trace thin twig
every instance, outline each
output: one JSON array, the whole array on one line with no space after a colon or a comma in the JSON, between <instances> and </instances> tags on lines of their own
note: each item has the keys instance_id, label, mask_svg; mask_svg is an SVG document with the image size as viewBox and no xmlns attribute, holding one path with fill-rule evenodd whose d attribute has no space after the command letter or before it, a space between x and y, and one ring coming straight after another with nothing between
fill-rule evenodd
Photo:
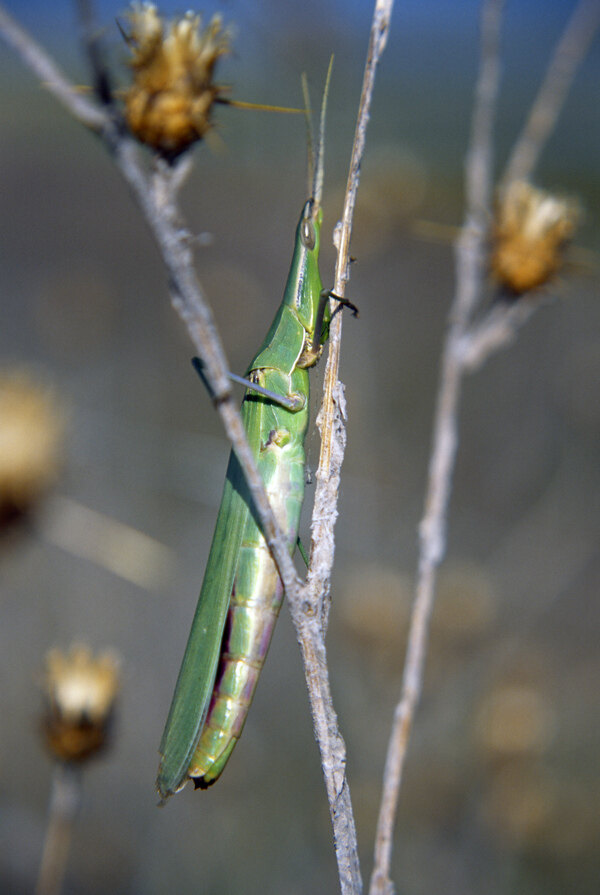
<instances>
[{"instance_id":1,"label":"thin twig","mask_svg":"<svg viewBox=\"0 0 600 895\"><path fill-rule=\"evenodd\" d=\"M101 132L109 122L108 116L86 97L82 95L66 77L50 57L21 26L17 24L4 7L0 4L0 34L9 45L14 49L24 62L37 76L41 82L68 110L75 118L95 132Z\"/></svg>"},{"instance_id":2,"label":"thin twig","mask_svg":"<svg viewBox=\"0 0 600 895\"><path fill-rule=\"evenodd\" d=\"M384 773L383 790L376 836L374 866L369 895L392 895L394 889L390 876L393 831L404 762L415 709L420 696L429 622L432 609L437 568L445 552L447 510L457 445L457 418L462 372L456 347L480 298L484 271L484 247L492 178L492 131L500 74L500 30L504 0L486 0L482 8L480 69L477 82L470 145L466 162L466 218L457 246L457 287L450 315L450 325L443 354L424 516L420 528L420 552L415 596L404 669L401 697L395 711Z\"/></svg>"},{"instance_id":3,"label":"thin twig","mask_svg":"<svg viewBox=\"0 0 600 895\"><path fill-rule=\"evenodd\" d=\"M522 132L515 144L506 167L502 180L503 187L516 180L530 179L545 142L554 128L576 73L588 50L600 24L600 0L580 0L562 34Z\"/></svg>"},{"instance_id":4,"label":"thin twig","mask_svg":"<svg viewBox=\"0 0 600 895\"><path fill-rule=\"evenodd\" d=\"M170 282L172 303L184 323L193 342L204 363L205 372L210 384L215 404L244 473L255 506L261 522L265 539L274 557L286 591L290 592L298 586L299 581L283 535L273 513L238 411L237 403L232 394L225 352L209 306L205 299L195 272L189 235L185 229L177 224L180 215L174 203L166 202L167 187L159 178L149 180L138 164L136 148L131 141L120 138L113 149L116 164L130 186L160 249Z\"/></svg>"},{"instance_id":5,"label":"thin twig","mask_svg":"<svg viewBox=\"0 0 600 895\"><path fill-rule=\"evenodd\" d=\"M542 301L541 297L532 295L522 300L515 300L512 305L500 305L491 309L483 319L473 324L456 345L456 349L463 369L468 372L473 372L481 367L491 355L513 343L521 329L538 309Z\"/></svg>"},{"instance_id":6,"label":"thin twig","mask_svg":"<svg viewBox=\"0 0 600 895\"><path fill-rule=\"evenodd\" d=\"M170 282L172 303L186 326L196 349L204 361L206 375L211 387L215 403L246 478L251 495L262 524L266 542L271 550L286 590L293 591L298 585L298 578L283 536L273 514L231 390L225 353L210 310L196 275L187 232L176 224L180 213L165 213L164 191L157 191L140 163L136 144L123 133L112 118L99 110L90 101L79 96L42 47L16 23L0 5L0 33L35 73L44 79L46 86L73 115L101 136L141 210L160 249ZM97 64L97 56L91 62Z\"/></svg>"},{"instance_id":7,"label":"thin twig","mask_svg":"<svg viewBox=\"0 0 600 895\"><path fill-rule=\"evenodd\" d=\"M13 23L0 6L0 25L10 44L17 49L26 63L46 82L53 93L78 118L101 135L145 217L163 256L170 282L173 304L182 318L201 357L219 412L247 479L267 542L275 559L298 624L316 733L320 748L331 811L342 893L359 893L362 889L353 816L345 773L345 749L331 700L326 664L323 613L315 608L323 605L329 590L329 578L333 557L333 509L324 520L324 493L336 494L345 435L342 423L342 392L337 377L341 318L338 314L332 330L334 348L329 361L326 387L324 435L326 462L320 465L319 501L315 503L315 530L327 530L328 573L323 560L307 591L302 592L288 550L276 524L242 426L239 414L232 400L224 352L209 309L196 278L188 234L182 226L174 195L183 175L182 171L170 173L158 165L149 177L140 164L137 148L111 118L87 100L82 100L40 46ZM347 279L348 253L352 216L377 61L385 45L392 2L379 0L376 4L350 176L339 249L336 293L342 296ZM102 80L100 56L95 51L92 61L97 82Z\"/></svg>"},{"instance_id":8,"label":"thin twig","mask_svg":"<svg viewBox=\"0 0 600 895\"><path fill-rule=\"evenodd\" d=\"M346 748L338 726L330 691L325 643L329 602L331 573L334 557L334 528L336 519L340 472L346 443L344 394L338 375L341 335L341 314L335 314L330 330L330 345L325 377L323 402L317 420L321 435L321 449L311 527L311 555L306 585L297 598L287 595L302 651L315 731L319 747L330 808L340 883L342 893L361 893L362 889L355 825L345 768ZM341 224L336 229L337 258L334 293L343 298L349 275L349 249L355 203L377 66L386 44L394 0L377 0L374 10Z\"/></svg>"},{"instance_id":9,"label":"thin twig","mask_svg":"<svg viewBox=\"0 0 600 895\"><path fill-rule=\"evenodd\" d=\"M250 493L261 522L264 536L274 558L287 594L297 593L299 581L284 537L272 511L231 390L225 353L210 310L195 273L188 232L180 224L181 216L176 206L174 194L181 181L183 167L173 174L169 200L168 175L155 171L149 177L141 165L136 144L124 133L111 116L100 111L88 100L80 97L43 48L12 19L0 5L0 33L35 73L45 81L47 87L73 115L101 136L141 211L160 250L168 275L173 305L186 326L195 348L202 358L215 403L246 478ZM95 54L91 64L99 65L99 55Z\"/></svg>"},{"instance_id":10,"label":"thin twig","mask_svg":"<svg viewBox=\"0 0 600 895\"><path fill-rule=\"evenodd\" d=\"M323 402L320 410L318 423L321 435L321 450L316 478L315 507L311 546L311 573L308 577L309 585L320 601L323 629L327 627L328 590L326 582L331 572L334 551L333 532L336 517L335 500L330 499L339 490L339 470L343 457L344 445L335 442L335 436L343 422L343 411L338 374L341 346L342 314L334 314L330 329L330 342L325 377ZM360 175L360 167L363 156L377 66L385 48L393 6L393 0L377 0L374 10L360 101L341 221L336 228L335 240L337 255L334 285L334 294L343 297L349 277L349 252L353 218Z\"/></svg>"},{"instance_id":11,"label":"thin twig","mask_svg":"<svg viewBox=\"0 0 600 895\"><path fill-rule=\"evenodd\" d=\"M476 92L470 146L466 160L466 217L456 248L457 284L443 356L434 426L434 435L424 516L420 526L420 550L415 597L410 627L401 698L396 708L385 768L383 793L376 840L374 871L369 895L391 895L394 889L389 876L393 829L403 768L415 710L420 696L429 624L433 603L437 570L446 549L447 513L458 441L458 412L463 375L468 371L476 369L493 353L509 344L541 303L536 297L522 299L515 305L496 306L474 325L471 321L483 294L484 251L492 188L492 127L499 81L499 37L503 0L486 0L482 12L482 44L480 72ZM546 140L554 126L576 69L584 57L598 24L600 6L596 0L582 0L562 37L524 131L513 152L503 182L529 176Z\"/></svg>"},{"instance_id":12,"label":"thin twig","mask_svg":"<svg viewBox=\"0 0 600 895\"><path fill-rule=\"evenodd\" d=\"M35 891L35 895L59 895L62 889L69 853L74 821L81 799L81 773L71 765L57 764L53 770L47 827L42 858Z\"/></svg>"}]
</instances>

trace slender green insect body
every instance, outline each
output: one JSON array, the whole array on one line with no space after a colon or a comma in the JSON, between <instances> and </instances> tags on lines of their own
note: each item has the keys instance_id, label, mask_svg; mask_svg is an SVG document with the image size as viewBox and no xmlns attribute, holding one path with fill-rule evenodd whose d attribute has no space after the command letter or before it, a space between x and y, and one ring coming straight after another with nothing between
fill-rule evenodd
<instances>
[{"instance_id":1,"label":"slender green insect body","mask_svg":"<svg viewBox=\"0 0 600 895\"><path fill-rule=\"evenodd\" d=\"M190 777L203 789L219 777L240 735L283 598L283 587L255 516L242 471L232 451L227 472L224 491L200 597L161 744L157 788L163 799L182 788ZM322 213L317 200L306 201L296 232L294 253L282 303L262 346L245 374L250 381L294 402L295 411L248 389L242 405L242 419L275 515L293 552L296 543L304 488L304 440L308 423L308 368L317 362L322 339L328 332L329 310L327 306L321 333L315 338L322 302L322 286L318 266L319 241Z\"/></svg>"},{"instance_id":2,"label":"slender green insect body","mask_svg":"<svg viewBox=\"0 0 600 895\"><path fill-rule=\"evenodd\" d=\"M220 776L240 735L265 657L283 597L282 583L265 542L240 464L232 450L227 471L223 495L201 591L161 743L157 788L163 800L183 787L189 778L199 787L206 788ZM305 467L304 441L308 423L309 387L308 369L316 363L329 333L330 311L328 294L323 293L318 264L322 215L321 206L325 110L331 67L330 62L321 112L319 141L313 173L312 198L305 203L297 226L292 262L281 304L262 346L246 371L247 388L241 408L242 420L268 496L291 553L295 548L303 499ZM307 90L304 83L307 113L309 109Z\"/></svg>"},{"instance_id":3,"label":"slender green insect body","mask_svg":"<svg viewBox=\"0 0 600 895\"><path fill-rule=\"evenodd\" d=\"M317 362L310 352L322 289L318 266L318 231L321 221L320 210L313 220L313 202L306 202L298 228L294 257L282 304L262 347L246 372L250 380L276 394L297 399L298 409L293 412L248 390L243 404L242 414L273 511L286 537L290 553L295 548L304 493L305 460L304 441L308 423L309 378L303 354L307 348L308 366ZM252 512L248 510L243 534L217 677L204 727L187 772L197 786L204 788L214 782L222 771L241 732L271 638L283 597L283 587L270 553Z\"/></svg>"}]
</instances>

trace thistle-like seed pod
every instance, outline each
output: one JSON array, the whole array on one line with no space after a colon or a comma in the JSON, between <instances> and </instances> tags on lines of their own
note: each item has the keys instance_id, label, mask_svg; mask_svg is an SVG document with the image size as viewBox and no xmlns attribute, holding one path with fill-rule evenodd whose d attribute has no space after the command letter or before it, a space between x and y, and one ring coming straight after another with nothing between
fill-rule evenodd
<instances>
[{"instance_id":1,"label":"thistle-like seed pod","mask_svg":"<svg viewBox=\"0 0 600 895\"><path fill-rule=\"evenodd\" d=\"M217 59L229 51L229 38L218 15L214 16L206 28L201 30L201 17L190 12L168 23L161 19L154 5L134 3L128 15L132 29L126 38L131 51L130 67L133 73L133 81L125 96L125 115L128 126L136 138L171 160L203 137L212 126L210 119L213 104L222 90L213 80Z\"/></svg>"},{"instance_id":2,"label":"thistle-like seed pod","mask_svg":"<svg viewBox=\"0 0 600 895\"><path fill-rule=\"evenodd\" d=\"M119 685L119 662L112 652L101 653L95 659L88 647L80 644L74 644L66 654L55 648L47 654L44 678L45 708L43 726L47 748L54 758L66 763L86 761L106 745Z\"/></svg>"},{"instance_id":3,"label":"thistle-like seed pod","mask_svg":"<svg viewBox=\"0 0 600 895\"><path fill-rule=\"evenodd\" d=\"M513 181L500 195L497 204L493 232L493 247L490 263L492 275L508 292L519 295L542 286L557 273L563 262L563 252L567 242L572 237L580 216L579 207L573 200L561 198L539 189L524 181Z\"/></svg>"},{"instance_id":4,"label":"thistle-like seed pod","mask_svg":"<svg viewBox=\"0 0 600 895\"><path fill-rule=\"evenodd\" d=\"M54 392L49 388L38 383L27 372L18 370L0 372L0 522L5 521L28 510L53 483L59 471L64 431L64 411Z\"/></svg>"}]
</instances>

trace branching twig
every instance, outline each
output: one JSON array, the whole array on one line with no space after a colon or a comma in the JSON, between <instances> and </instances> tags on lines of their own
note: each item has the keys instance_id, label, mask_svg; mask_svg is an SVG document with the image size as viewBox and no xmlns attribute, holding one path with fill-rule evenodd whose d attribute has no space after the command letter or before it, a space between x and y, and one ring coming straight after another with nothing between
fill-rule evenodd
<instances>
[{"instance_id":1,"label":"branching twig","mask_svg":"<svg viewBox=\"0 0 600 895\"><path fill-rule=\"evenodd\" d=\"M482 13L482 45L480 70L477 83L470 146L467 156L466 187L467 213L457 247L457 281L456 292L450 315L451 324L445 344L435 420L425 512L420 528L420 554L415 597L404 669L401 699L396 708L385 766L382 797L375 844L375 863L370 890L371 895L393 895L393 885L390 878L393 831L402 773L413 716L421 691L429 621L432 609L436 572L445 550L446 516L457 444L457 418L462 371L456 347L465 330L469 318L480 297L484 266L484 244L489 199L491 191L492 126L499 81L499 41L503 0L485 0Z\"/></svg>"},{"instance_id":2,"label":"branching twig","mask_svg":"<svg viewBox=\"0 0 600 895\"><path fill-rule=\"evenodd\" d=\"M164 189L156 189L156 182L147 175L140 163L136 145L121 130L115 121L89 101L79 95L40 45L11 19L0 5L0 33L35 73L44 79L45 85L73 115L101 136L141 210L159 247L168 273L173 304L186 326L193 342L205 365L205 371L227 434L236 452L263 527L265 538L273 554L286 589L291 591L298 586L298 579L283 536L272 512L231 391L225 353L210 310L196 276L186 231L177 225L178 214L171 208L165 213Z\"/></svg>"},{"instance_id":3,"label":"branching twig","mask_svg":"<svg viewBox=\"0 0 600 895\"><path fill-rule=\"evenodd\" d=\"M95 132L101 132L108 123L108 116L86 97L77 91L46 52L15 21L4 7L0 5L0 34L4 39L18 54L26 65L35 73L42 83L68 110L75 118Z\"/></svg>"},{"instance_id":4,"label":"branching twig","mask_svg":"<svg viewBox=\"0 0 600 895\"><path fill-rule=\"evenodd\" d=\"M519 331L539 308L541 302L539 298L531 296L523 300L517 300L508 307L504 304L495 307L479 322L471 326L462 339L458 341L456 348L463 369L468 372L472 372L480 368L490 356L499 350L508 347L515 339Z\"/></svg>"},{"instance_id":5,"label":"branching twig","mask_svg":"<svg viewBox=\"0 0 600 895\"><path fill-rule=\"evenodd\" d=\"M305 588L301 587L267 499L236 408L232 400L225 356L211 313L196 279L189 237L181 225L175 197L185 173L183 164L172 170L158 163L149 177L140 163L136 146L109 113L78 94L41 47L16 24L0 6L0 32L73 115L102 137L138 204L161 251L170 281L172 300L202 358L214 399L248 482L265 536L279 569L297 627L303 655L316 734L320 748L332 819L342 893L358 893L362 890L353 815L345 773L345 748L332 704L327 671L324 639L334 544L333 537L340 469L345 443L343 392L337 377L342 316L337 314L331 328L331 346L326 375L325 396L320 418L323 443L315 501L311 571ZM335 292L342 297L348 277L348 254L355 199L377 63L385 46L393 0L377 0L374 15L341 229L339 233ZM88 47L95 47L90 55L96 84L108 84L91 28L88 4L83 3ZM99 99L108 102L105 90Z\"/></svg>"},{"instance_id":6,"label":"branching twig","mask_svg":"<svg viewBox=\"0 0 600 895\"><path fill-rule=\"evenodd\" d=\"M505 186L515 180L522 180L530 178L543 147L554 127L576 73L589 48L600 23L600 0L580 0L573 13L559 41L523 130L516 142L502 178L502 185Z\"/></svg>"},{"instance_id":7,"label":"branching twig","mask_svg":"<svg viewBox=\"0 0 600 895\"><path fill-rule=\"evenodd\" d=\"M496 305L475 324L472 317L483 295L485 248L492 190L492 127L499 81L499 37L503 0L484 0L482 13L481 64L476 91L470 145L466 160L466 217L456 248L456 292L450 314L450 327L445 341L434 425L433 443L424 516L420 526L420 552L415 593L403 679L401 699L396 708L387 756L375 851L375 866L369 895L391 895L393 888L390 878L392 835L403 768L415 709L420 696L429 624L433 603L437 570L446 550L447 513L458 441L458 411L463 377L466 372L477 368L493 353L511 342L519 329L541 304L535 297L522 298L514 305ZM582 61L600 17L598 0L582 0L560 42L527 125L511 157L503 183L529 175L556 120L578 64Z\"/></svg>"}]
</instances>

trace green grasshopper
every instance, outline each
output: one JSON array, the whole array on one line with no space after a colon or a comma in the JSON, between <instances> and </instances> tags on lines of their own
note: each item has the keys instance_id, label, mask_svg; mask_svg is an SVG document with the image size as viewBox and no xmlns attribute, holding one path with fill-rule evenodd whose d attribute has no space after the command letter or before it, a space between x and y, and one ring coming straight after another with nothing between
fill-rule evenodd
<instances>
[{"instance_id":1,"label":"green grasshopper","mask_svg":"<svg viewBox=\"0 0 600 895\"><path fill-rule=\"evenodd\" d=\"M220 776L240 736L283 599L283 586L266 544L236 454L231 452L222 499L199 600L161 743L157 788L163 800L181 789L190 777L197 788L207 788ZM329 333L331 293L323 291L318 265L322 211L320 206L323 177L323 133L329 74L322 104L320 135L316 156L311 197L304 205L296 231L293 257L281 305L259 351L247 369L244 382L247 388L241 409L242 420L275 516L293 553L297 540L305 477L304 441L308 423L309 397L308 369L316 364Z\"/></svg>"}]
</instances>

